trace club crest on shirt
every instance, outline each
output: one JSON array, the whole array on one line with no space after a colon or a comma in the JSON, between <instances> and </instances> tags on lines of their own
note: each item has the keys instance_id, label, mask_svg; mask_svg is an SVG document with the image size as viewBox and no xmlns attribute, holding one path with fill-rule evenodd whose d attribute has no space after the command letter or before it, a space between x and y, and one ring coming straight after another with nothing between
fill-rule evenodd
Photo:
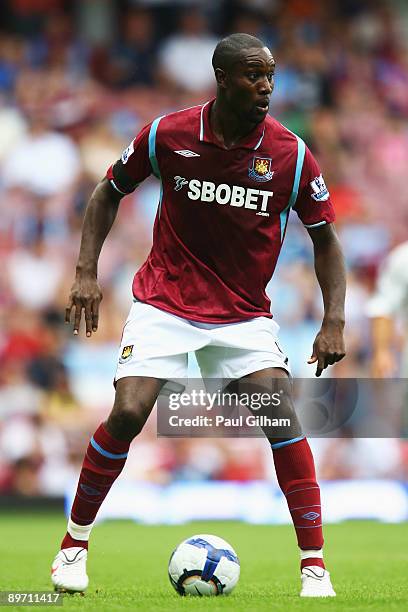
<instances>
[{"instance_id":1,"label":"club crest on shirt","mask_svg":"<svg viewBox=\"0 0 408 612\"><path fill-rule=\"evenodd\" d=\"M267 158L255 156L253 159L252 164L248 169L248 176L254 180L261 182L265 182L271 180L274 173L275 172L271 170L272 158Z\"/></svg>"},{"instance_id":2,"label":"club crest on shirt","mask_svg":"<svg viewBox=\"0 0 408 612\"><path fill-rule=\"evenodd\" d=\"M130 358L132 355L134 345L127 345L129 346L124 346L120 357L119 360L120 363L123 363L130 359Z\"/></svg>"},{"instance_id":3,"label":"club crest on shirt","mask_svg":"<svg viewBox=\"0 0 408 612\"><path fill-rule=\"evenodd\" d=\"M325 201L329 198L329 192L325 184L325 183L321 173L319 176L314 178L310 183L310 185L312 188L313 192L311 196L314 200L318 202Z\"/></svg>"}]
</instances>

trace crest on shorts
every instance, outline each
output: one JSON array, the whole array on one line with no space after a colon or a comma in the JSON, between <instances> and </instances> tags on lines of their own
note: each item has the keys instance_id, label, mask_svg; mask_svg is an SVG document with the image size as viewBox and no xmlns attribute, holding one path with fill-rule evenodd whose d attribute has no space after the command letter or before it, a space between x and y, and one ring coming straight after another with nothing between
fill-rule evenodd
<instances>
[{"instance_id":1,"label":"crest on shorts","mask_svg":"<svg viewBox=\"0 0 408 612\"><path fill-rule=\"evenodd\" d=\"M254 180L259 182L263 182L271 180L274 173L271 169L272 159L263 157L255 156L252 162L252 166L249 167L248 172L248 176Z\"/></svg>"},{"instance_id":2,"label":"crest on shorts","mask_svg":"<svg viewBox=\"0 0 408 612\"><path fill-rule=\"evenodd\" d=\"M132 355L134 345L130 345L123 347L123 348L119 361L121 363L123 363L130 359L130 358Z\"/></svg>"}]
</instances>

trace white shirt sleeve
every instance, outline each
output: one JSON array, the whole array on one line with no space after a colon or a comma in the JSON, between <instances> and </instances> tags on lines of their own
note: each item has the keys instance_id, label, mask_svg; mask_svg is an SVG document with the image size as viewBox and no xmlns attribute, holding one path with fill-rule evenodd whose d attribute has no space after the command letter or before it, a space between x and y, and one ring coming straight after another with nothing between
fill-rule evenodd
<instances>
[{"instance_id":1,"label":"white shirt sleeve","mask_svg":"<svg viewBox=\"0 0 408 612\"><path fill-rule=\"evenodd\" d=\"M366 314L370 317L392 316L403 310L404 305L408 304L408 242L407 242L393 250L385 261L380 272L377 282L377 287L375 293L367 303L366 308Z\"/></svg>"}]
</instances>

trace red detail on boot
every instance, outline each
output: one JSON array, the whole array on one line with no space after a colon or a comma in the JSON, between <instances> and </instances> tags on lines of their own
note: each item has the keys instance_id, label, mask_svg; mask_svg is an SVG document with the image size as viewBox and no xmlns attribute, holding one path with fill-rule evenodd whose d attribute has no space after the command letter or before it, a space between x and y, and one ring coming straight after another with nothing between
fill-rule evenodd
<instances>
[{"instance_id":1,"label":"red detail on boot","mask_svg":"<svg viewBox=\"0 0 408 612\"><path fill-rule=\"evenodd\" d=\"M61 550L64 549L72 547L80 547L84 548L88 550L88 541L78 540L75 539L71 537L69 533L67 532L60 546Z\"/></svg>"},{"instance_id":2,"label":"red detail on boot","mask_svg":"<svg viewBox=\"0 0 408 612\"><path fill-rule=\"evenodd\" d=\"M98 451L89 442L80 475L76 494L71 512L71 520L80 525L88 525L93 522L100 507L114 482L121 472L126 462L126 458L114 459L105 456ZM115 439L108 433L102 423L93 436L94 440L103 450L112 454L122 454L128 451L130 443Z\"/></svg>"},{"instance_id":3,"label":"red detail on boot","mask_svg":"<svg viewBox=\"0 0 408 612\"><path fill-rule=\"evenodd\" d=\"M312 557L311 558L303 559L301 561L301 570L305 567L316 566L318 566L325 570L325 568L324 560L321 558L316 558Z\"/></svg>"},{"instance_id":4,"label":"red detail on boot","mask_svg":"<svg viewBox=\"0 0 408 612\"><path fill-rule=\"evenodd\" d=\"M276 473L280 487L286 498L296 532L299 547L304 550L313 549L319 549L323 548L322 518L321 513L320 490L316 480L315 468L312 454L306 438L296 442L273 450Z\"/></svg>"}]
</instances>

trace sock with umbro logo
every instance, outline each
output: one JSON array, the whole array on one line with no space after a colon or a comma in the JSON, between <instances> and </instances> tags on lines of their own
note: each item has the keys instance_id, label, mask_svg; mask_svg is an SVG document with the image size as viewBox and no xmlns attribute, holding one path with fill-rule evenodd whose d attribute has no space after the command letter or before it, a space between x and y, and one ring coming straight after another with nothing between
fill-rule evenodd
<instances>
[{"instance_id":1,"label":"sock with umbro logo","mask_svg":"<svg viewBox=\"0 0 408 612\"><path fill-rule=\"evenodd\" d=\"M131 442L118 440L112 437L103 424L101 424L89 442L80 474L78 485L67 529L67 533L62 542L61 549L76 546L88 547L87 543L97 513L100 507L114 482L121 472L125 464L129 448Z\"/></svg>"},{"instance_id":2,"label":"sock with umbro logo","mask_svg":"<svg viewBox=\"0 0 408 612\"><path fill-rule=\"evenodd\" d=\"M286 498L288 506L297 535L298 546L301 550L301 568L314 565L324 568L323 556L321 552L324 543L322 528L320 489L317 483L313 456L307 440L304 436L293 439L271 444L277 477L280 487Z\"/></svg>"}]
</instances>

